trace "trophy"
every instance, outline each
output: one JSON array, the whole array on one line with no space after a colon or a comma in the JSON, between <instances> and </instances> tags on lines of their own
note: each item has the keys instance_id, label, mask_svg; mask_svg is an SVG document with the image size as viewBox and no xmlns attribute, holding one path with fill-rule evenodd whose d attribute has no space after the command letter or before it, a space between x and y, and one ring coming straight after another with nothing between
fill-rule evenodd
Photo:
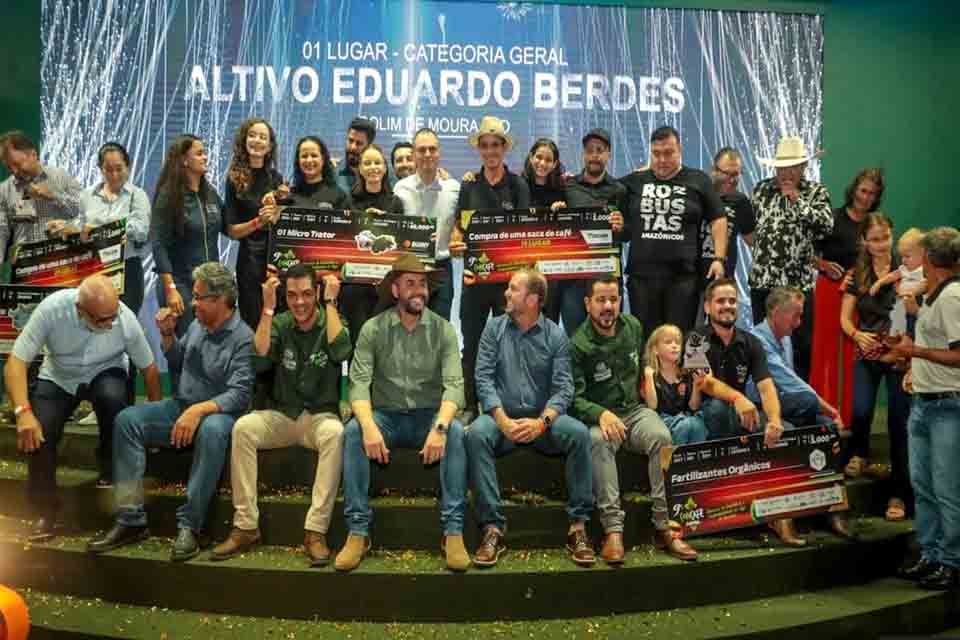
<instances>
[{"instance_id":1,"label":"trophy","mask_svg":"<svg viewBox=\"0 0 960 640\"><path fill-rule=\"evenodd\" d=\"M683 369L692 371L701 370L709 370L711 366L707 358L706 354L710 347L708 338L694 331L688 334L684 347L683 362Z\"/></svg>"}]
</instances>

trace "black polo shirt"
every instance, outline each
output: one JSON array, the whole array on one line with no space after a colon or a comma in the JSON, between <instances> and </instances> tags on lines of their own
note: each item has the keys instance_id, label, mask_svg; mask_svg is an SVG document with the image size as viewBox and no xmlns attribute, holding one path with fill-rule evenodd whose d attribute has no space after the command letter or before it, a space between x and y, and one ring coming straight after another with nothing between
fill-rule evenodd
<instances>
[{"instance_id":1,"label":"black polo shirt","mask_svg":"<svg viewBox=\"0 0 960 640\"><path fill-rule=\"evenodd\" d=\"M530 191L527 183L523 178L512 173L505 166L505 176L493 186L488 183L482 167L475 174L475 180L471 182L462 182L457 204L457 218L458 224L460 219L459 212L463 210L494 209L528 209L530 205Z\"/></svg>"},{"instance_id":2,"label":"black polo shirt","mask_svg":"<svg viewBox=\"0 0 960 640\"><path fill-rule=\"evenodd\" d=\"M708 339L710 345L706 355L711 367L713 376L740 392L745 393L747 381L752 378L756 384L771 377L764 349L759 339L735 326L733 337L729 345L725 345L723 341L715 332L711 323L695 328L693 331Z\"/></svg>"},{"instance_id":3,"label":"black polo shirt","mask_svg":"<svg viewBox=\"0 0 960 640\"><path fill-rule=\"evenodd\" d=\"M566 203L568 207L609 206L617 207L621 212L625 209L626 188L617 180L605 173L601 181L597 183L587 182L583 172L569 180L566 187Z\"/></svg>"}]
</instances>

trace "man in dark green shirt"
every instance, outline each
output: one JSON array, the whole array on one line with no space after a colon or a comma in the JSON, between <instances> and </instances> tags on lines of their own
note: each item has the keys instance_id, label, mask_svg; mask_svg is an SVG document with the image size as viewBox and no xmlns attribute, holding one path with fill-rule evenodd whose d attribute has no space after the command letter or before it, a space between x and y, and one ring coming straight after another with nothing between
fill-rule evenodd
<instances>
[{"instance_id":1,"label":"man in dark green shirt","mask_svg":"<svg viewBox=\"0 0 960 640\"><path fill-rule=\"evenodd\" d=\"M656 531L655 545L681 560L694 560L698 553L669 529L663 475L660 463L660 449L672 445L670 432L657 414L642 403L639 386L642 381L643 327L635 317L621 313L620 283L616 275L592 279L587 289L586 303L589 316L576 331L572 340L572 358L575 392L572 414L590 427L592 446L593 486L597 509L605 532L601 556L609 564L620 564L624 561L623 530L625 513L621 508L616 455L619 447L648 456L648 473L653 503L653 521Z\"/></svg>"},{"instance_id":2,"label":"man in dark green shirt","mask_svg":"<svg viewBox=\"0 0 960 640\"><path fill-rule=\"evenodd\" d=\"M322 307L317 304L318 282L312 267L300 263L286 272L286 296L288 311L274 317L276 294L280 281L274 271L263 285L263 309L254 339L255 352L272 360L276 369L273 392L274 409L253 412L239 419L233 430L231 477L234 508L234 527L229 537L212 551L211 560L223 560L243 552L259 542L257 495L257 451L299 445L318 451L318 461L310 508L306 517L304 549L312 566L325 566L331 557L326 537L341 475L343 427L338 414L341 363L349 359L352 349L350 338L336 308L341 284L335 276L325 276L322 287Z\"/></svg>"},{"instance_id":3,"label":"man in dark green shirt","mask_svg":"<svg viewBox=\"0 0 960 640\"><path fill-rule=\"evenodd\" d=\"M426 269L413 254L401 254L380 286L384 298L388 294L397 301L395 305L369 320L361 329L350 370L350 399L354 417L346 426L343 452L344 512L349 533L345 546L338 554L335 563L336 570L351 571L359 565L370 546L370 528L373 514L369 504L370 461L389 464L392 448L418 449L425 466L440 462L442 543L448 569L463 571L471 563L462 536L466 497L466 457L463 428L454 417L463 404L463 381L457 336L451 324L427 307L428 291Z\"/></svg>"}]
</instances>

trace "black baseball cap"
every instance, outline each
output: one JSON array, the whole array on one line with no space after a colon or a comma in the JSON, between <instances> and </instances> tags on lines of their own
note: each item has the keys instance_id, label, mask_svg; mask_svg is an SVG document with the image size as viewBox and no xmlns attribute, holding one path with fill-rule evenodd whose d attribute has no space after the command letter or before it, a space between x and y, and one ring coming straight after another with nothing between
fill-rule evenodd
<instances>
[{"instance_id":1,"label":"black baseball cap","mask_svg":"<svg viewBox=\"0 0 960 640\"><path fill-rule=\"evenodd\" d=\"M606 129L600 128L593 128L582 139L582 144L585 148L590 139L598 139L605 143L609 149L611 147L610 134Z\"/></svg>"}]
</instances>

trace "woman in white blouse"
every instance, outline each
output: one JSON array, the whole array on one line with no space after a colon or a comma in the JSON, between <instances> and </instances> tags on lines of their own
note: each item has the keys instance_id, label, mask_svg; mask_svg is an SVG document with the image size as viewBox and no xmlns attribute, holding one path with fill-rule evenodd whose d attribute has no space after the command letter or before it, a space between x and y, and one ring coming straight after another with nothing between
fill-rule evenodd
<instances>
[{"instance_id":1,"label":"woman in white blouse","mask_svg":"<svg viewBox=\"0 0 960 640\"><path fill-rule=\"evenodd\" d=\"M124 293L121 300L137 315L144 299L144 274L142 258L151 254L151 249L148 240L151 210L149 198L143 189L128 182L130 165L128 152L120 143L107 142L98 150L98 163L103 177L103 181L85 190L81 196L80 213L75 223L75 228L84 240L94 228L122 219L126 219L126 231Z\"/></svg>"}]
</instances>

